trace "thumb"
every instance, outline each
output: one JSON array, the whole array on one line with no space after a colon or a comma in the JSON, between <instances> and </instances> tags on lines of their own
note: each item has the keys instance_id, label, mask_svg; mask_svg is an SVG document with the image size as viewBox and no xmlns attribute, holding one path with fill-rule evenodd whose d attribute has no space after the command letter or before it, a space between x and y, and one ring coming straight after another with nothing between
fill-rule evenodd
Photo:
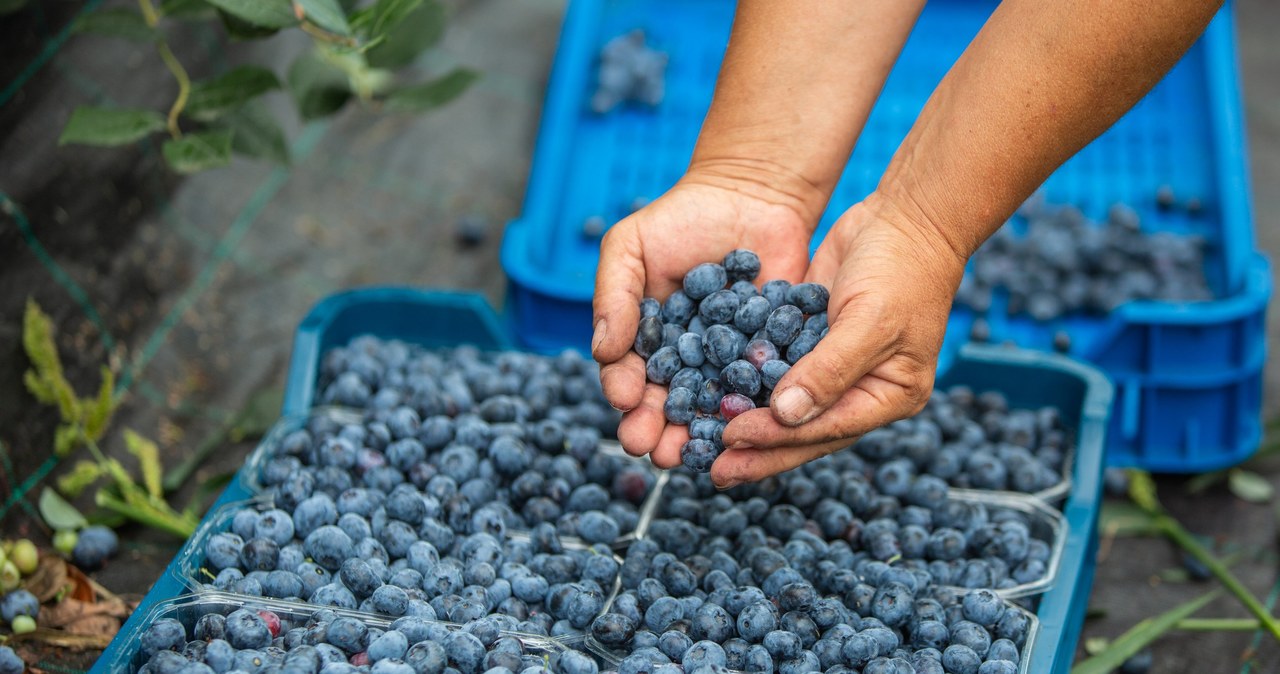
<instances>
[{"instance_id":1,"label":"thumb","mask_svg":"<svg viewBox=\"0 0 1280 674\"><path fill-rule=\"evenodd\" d=\"M789 426L798 426L820 415L838 401L860 379L875 367L890 357L898 336L897 323L886 315L886 311L867 302L850 301L841 308L834 322L829 325L828 334L818 342L811 352L800 358L778 383L771 397L770 409L779 423Z\"/></svg>"},{"instance_id":2,"label":"thumb","mask_svg":"<svg viewBox=\"0 0 1280 674\"><path fill-rule=\"evenodd\" d=\"M633 227L622 225L611 228L602 240L593 298L593 335L591 349L593 357L602 364L612 363L622 358L633 345L640 317L640 307L645 285L645 272L640 243Z\"/></svg>"}]
</instances>

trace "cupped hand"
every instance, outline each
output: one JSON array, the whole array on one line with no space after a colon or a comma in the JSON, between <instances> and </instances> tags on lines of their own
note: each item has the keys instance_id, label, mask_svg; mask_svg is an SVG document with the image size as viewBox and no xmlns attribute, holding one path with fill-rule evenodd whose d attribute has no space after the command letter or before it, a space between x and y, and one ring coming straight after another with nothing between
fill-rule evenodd
<instances>
[{"instance_id":1,"label":"cupped hand","mask_svg":"<svg viewBox=\"0 0 1280 674\"><path fill-rule=\"evenodd\" d=\"M915 222L871 198L846 212L825 237L803 279L825 285L831 290L828 308L829 333L777 383L769 406L741 414L727 425L722 436L726 449L712 466L712 480L721 488L766 478L847 446L868 431L920 411L930 394L951 302L962 275L966 256L956 250L932 224Z\"/></svg>"},{"instance_id":2,"label":"cupped hand","mask_svg":"<svg viewBox=\"0 0 1280 674\"><path fill-rule=\"evenodd\" d=\"M687 427L667 424L663 410L668 387L646 381L645 362L632 348L640 319L640 302L646 296L662 300L681 287L685 273L701 262L721 262L725 254L739 247L755 251L761 259L761 272L756 282L778 278L799 282L808 267L808 247L813 225L798 209L727 187L683 181L666 194L609 229L602 242L593 306L594 318L593 356L601 365L601 382L608 402L624 413L618 431L619 441L628 452L637 456L650 455L655 464L666 469L680 464L680 448L688 439Z\"/></svg>"}]
</instances>

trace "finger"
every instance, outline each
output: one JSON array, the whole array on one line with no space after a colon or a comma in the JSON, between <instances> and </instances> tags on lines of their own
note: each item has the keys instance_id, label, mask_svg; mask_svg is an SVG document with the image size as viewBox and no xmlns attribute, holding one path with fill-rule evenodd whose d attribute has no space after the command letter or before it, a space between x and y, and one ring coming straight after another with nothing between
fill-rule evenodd
<instances>
[{"instance_id":1,"label":"finger","mask_svg":"<svg viewBox=\"0 0 1280 674\"><path fill-rule=\"evenodd\" d=\"M876 307L870 301L862 302L852 301L839 308L827 335L806 355L800 358L778 383L770 398L770 408L779 423L795 426L808 422L827 410L870 370L889 358L899 334L897 318Z\"/></svg>"},{"instance_id":2,"label":"finger","mask_svg":"<svg viewBox=\"0 0 1280 674\"><path fill-rule=\"evenodd\" d=\"M642 299L645 285L645 272L641 246L634 228L620 224L609 230L602 240L593 301L593 321L592 356L603 365L618 360L632 347L640 317L639 305Z\"/></svg>"},{"instance_id":3,"label":"finger","mask_svg":"<svg viewBox=\"0 0 1280 674\"><path fill-rule=\"evenodd\" d=\"M915 413L915 401L903 386L869 374L861 380L824 413L797 428L781 424L765 409L752 410L738 416L727 424L722 437L726 448L770 449L817 444L855 437Z\"/></svg>"},{"instance_id":4,"label":"finger","mask_svg":"<svg viewBox=\"0 0 1280 674\"><path fill-rule=\"evenodd\" d=\"M618 428L618 441L628 453L634 456L644 456L654 451L662 434L666 421L663 410L666 393L666 388L653 383L646 385L641 401L635 408L624 414Z\"/></svg>"},{"instance_id":5,"label":"finger","mask_svg":"<svg viewBox=\"0 0 1280 674\"><path fill-rule=\"evenodd\" d=\"M765 478L794 468L848 446L853 440L842 439L821 444L767 449L732 449L724 451L716 460L711 469L711 481L720 489L728 489L747 482L755 482Z\"/></svg>"},{"instance_id":6,"label":"finger","mask_svg":"<svg viewBox=\"0 0 1280 674\"><path fill-rule=\"evenodd\" d=\"M689 439L687 426L668 424L663 432L656 448L650 456L651 460L657 468L666 469L674 468L682 464L681 449Z\"/></svg>"},{"instance_id":7,"label":"finger","mask_svg":"<svg viewBox=\"0 0 1280 674\"><path fill-rule=\"evenodd\" d=\"M646 383L645 361L635 351L628 351L618 360L603 366L600 371L600 378L603 391L607 401L616 409L627 411L634 409L642 400Z\"/></svg>"}]
</instances>

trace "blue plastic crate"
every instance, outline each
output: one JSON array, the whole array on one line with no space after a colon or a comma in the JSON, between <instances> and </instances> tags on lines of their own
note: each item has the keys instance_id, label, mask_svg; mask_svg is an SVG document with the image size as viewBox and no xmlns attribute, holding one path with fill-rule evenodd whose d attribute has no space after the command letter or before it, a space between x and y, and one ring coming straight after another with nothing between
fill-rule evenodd
<instances>
[{"instance_id":1,"label":"blue plastic crate","mask_svg":"<svg viewBox=\"0 0 1280 674\"><path fill-rule=\"evenodd\" d=\"M1120 401L1109 433L1108 462L1164 472L1203 471L1235 464L1255 451L1260 435L1261 378L1265 353L1265 310L1272 289L1267 261L1255 252L1231 6L1223 9L1188 54L1140 104L1048 179L1043 192L1050 203L1072 204L1099 220L1113 202L1129 203L1139 211L1145 229L1202 235L1208 242L1206 275L1218 301L1189 305L1134 302L1105 317L1074 316L1046 324L1004 316L998 303L989 316L993 341L1049 351L1059 329L1072 335L1072 355L1100 365L1116 382ZM592 215L611 223L625 216L635 198L656 198L679 178L690 159L728 37L734 4L725 0L577 0L570 5L551 77L524 212L508 226L501 259L510 280L506 311L521 343L532 349L588 348L591 332L591 301L599 241L582 235L581 224ZM936 0L927 4L867 124L817 232L822 236L840 213L870 192L936 84L998 3L988 0ZM669 53L666 100L656 108L623 107L602 116L586 106L594 86L595 59L603 43L634 28L643 28L651 46ZM1200 216L1157 210L1154 194L1166 184L1179 196L1198 196L1205 208ZM940 370L966 339L974 315L959 308L952 315Z\"/></svg>"},{"instance_id":2,"label":"blue plastic crate","mask_svg":"<svg viewBox=\"0 0 1280 674\"><path fill-rule=\"evenodd\" d=\"M1065 672L1070 664L1083 619L1093 575L1094 557L1092 550L1100 504L1100 478L1106 422L1112 391L1105 377L1092 368L1059 356L1012 349L970 346L957 353L953 367L940 380L943 385L964 383L980 390L1001 390L1015 406L1056 405L1078 439L1072 490L1063 508L1068 530L1056 584L1041 596L1037 613L1041 626L1031 672ZM398 288L375 288L336 294L317 304L298 327L286 385L285 412L290 415L309 408L323 352L366 333L428 346L468 344L491 349L511 348L497 316L479 295ZM196 554L184 546L92 670L95 674L111 671L111 663L129 662L138 645L131 641L159 603L186 594L179 562ZM239 474L210 510L251 497L244 475Z\"/></svg>"}]
</instances>

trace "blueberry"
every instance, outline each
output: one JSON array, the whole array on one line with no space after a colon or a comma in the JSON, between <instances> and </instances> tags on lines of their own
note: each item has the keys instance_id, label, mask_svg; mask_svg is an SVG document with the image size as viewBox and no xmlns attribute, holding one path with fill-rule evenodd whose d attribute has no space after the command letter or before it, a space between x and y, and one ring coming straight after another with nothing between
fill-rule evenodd
<instances>
[{"instance_id":1,"label":"blueberry","mask_svg":"<svg viewBox=\"0 0 1280 674\"><path fill-rule=\"evenodd\" d=\"M806 329L802 329L786 349L786 361L792 364L796 363L799 359L811 352L820 339L819 334Z\"/></svg>"},{"instance_id":2,"label":"blueberry","mask_svg":"<svg viewBox=\"0 0 1280 674\"><path fill-rule=\"evenodd\" d=\"M636 337L633 346L634 350L643 358L648 358L662 346L663 340L663 323L661 318L657 316L649 316L640 320Z\"/></svg>"},{"instance_id":3,"label":"blueberry","mask_svg":"<svg viewBox=\"0 0 1280 674\"><path fill-rule=\"evenodd\" d=\"M709 472L713 463L720 453L720 449L713 441L696 438L692 438L684 444L681 450L681 459L684 466L696 472L703 473Z\"/></svg>"},{"instance_id":4,"label":"blueberry","mask_svg":"<svg viewBox=\"0 0 1280 674\"><path fill-rule=\"evenodd\" d=\"M326 634L330 643L348 653L353 654L364 650L368 629L364 623L351 617L339 617L330 622L326 630Z\"/></svg>"},{"instance_id":5,"label":"blueberry","mask_svg":"<svg viewBox=\"0 0 1280 674\"><path fill-rule=\"evenodd\" d=\"M670 659L678 662L693 644L692 640L688 635L683 632L674 630L668 630L660 635L658 645L659 650Z\"/></svg>"},{"instance_id":6,"label":"blueberry","mask_svg":"<svg viewBox=\"0 0 1280 674\"><path fill-rule=\"evenodd\" d=\"M760 374L752 364L745 360L735 360L724 367L720 375L720 380L726 391L741 394L749 397L754 396L759 392L761 384Z\"/></svg>"},{"instance_id":7,"label":"blueberry","mask_svg":"<svg viewBox=\"0 0 1280 674\"><path fill-rule=\"evenodd\" d=\"M622 646L631 640L635 632L634 624L626 617L616 613L604 613L593 620L590 629L595 639L607 646Z\"/></svg>"},{"instance_id":8,"label":"blueberry","mask_svg":"<svg viewBox=\"0 0 1280 674\"><path fill-rule=\"evenodd\" d=\"M597 674L598 670L598 666L595 661L589 656L583 653L576 651L565 651L559 654L557 665L557 670L565 674Z\"/></svg>"},{"instance_id":9,"label":"blueberry","mask_svg":"<svg viewBox=\"0 0 1280 674\"><path fill-rule=\"evenodd\" d=\"M696 395L692 390L682 387L675 387L670 389L664 405L664 415L670 423L681 425L688 425L693 421L695 414Z\"/></svg>"},{"instance_id":10,"label":"blueberry","mask_svg":"<svg viewBox=\"0 0 1280 674\"><path fill-rule=\"evenodd\" d=\"M953 674L977 674L982 661L975 651L967 646L959 644L952 644L943 651L941 663L946 671Z\"/></svg>"},{"instance_id":11,"label":"blueberry","mask_svg":"<svg viewBox=\"0 0 1280 674\"><path fill-rule=\"evenodd\" d=\"M746 344L746 340L743 335L731 327L723 325L713 325L708 327L703 336L703 345L706 362L716 367L722 367L739 358Z\"/></svg>"},{"instance_id":12,"label":"blueberry","mask_svg":"<svg viewBox=\"0 0 1280 674\"><path fill-rule=\"evenodd\" d=\"M1120 674L1146 674L1151 668L1153 659L1152 652L1149 648L1145 648L1124 661L1119 670Z\"/></svg>"},{"instance_id":13,"label":"blueberry","mask_svg":"<svg viewBox=\"0 0 1280 674\"><path fill-rule=\"evenodd\" d=\"M962 604L965 619L981 625L995 625L1002 616L1004 611L1003 600L994 592L988 589L982 589L968 592L963 599Z\"/></svg>"},{"instance_id":14,"label":"blueberry","mask_svg":"<svg viewBox=\"0 0 1280 674\"><path fill-rule=\"evenodd\" d=\"M803 329L803 315L800 309L792 305L787 304L774 309L767 318L764 333L768 340L779 347L789 345L793 342Z\"/></svg>"},{"instance_id":15,"label":"blueberry","mask_svg":"<svg viewBox=\"0 0 1280 674\"><path fill-rule=\"evenodd\" d=\"M649 380L655 383L664 385L669 383L674 375L680 370L682 362L675 347L665 346L653 353L646 363L646 373Z\"/></svg>"},{"instance_id":16,"label":"blueberry","mask_svg":"<svg viewBox=\"0 0 1280 674\"><path fill-rule=\"evenodd\" d=\"M787 290L786 299L788 303L797 306L804 314L818 314L826 311L829 297L829 292L826 287L815 283L803 283L792 286Z\"/></svg>"},{"instance_id":17,"label":"blueberry","mask_svg":"<svg viewBox=\"0 0 1280 674\"><path fill-rule=\"evenodd\" d=\"M771 310L775 310L787 302L787 293L791 286L789 282L780 279L766 282L761 288L761 295L770 302Z\"/></svg>"},{"instance_id":18,"label":"blueberry","mask_svg":"<svg viewBox=\"0 0 1280 674\"><path fill-rule=\"evenodd\" d=\"M724 389L718 379L709 379L703 382L702 388L697 393L696 405L698 412L709 415L719 413L721 404L724 394Z\"/></svg>"},{"instance_id":19,"label":"blueberry","mask_svg":"<svg viewBox=\"0 0 1280 674\"><path fill-rule=\"evenodd\" d=\"M780 380L790 369L790 364L781 360L772 359L765 362L760 366L762 386L768 389L774 389Z\"/></svg>"},{"instance_id":20,"label":"blueberry","mask_svg":"<svg viewBox=\"0 0 1280 674\"><path fill-rule=\"evenodd\" d=\"M662 320L666 323L681 325L688 325L691 319L697 311L697 307L693 299L680 289L670 295L662 306Z\"/></svg>"},{"instance_id":21,"label":"blueberry","mask_svg":"<svg viewBox=\"0 0 1280 674\"><path fill-rule=\"evenodd\" d=\"M761 263L759 258L754 252L744 249L736 249L731 251L724 257L722 265L726 272L728 280L732 282L745 281L754 281L761 269Z\"/></svg>"},{"instance_id":22,"label":"blueberry","mask_svg":"<svg viewBox=\"0 0 1280 674\"><path fill-rule=\"evenodd\" d=\"M227 615L225 624L226 640L233 647L239 649L261 649L268 646L272 638L272 633L264 619L256 613L245 609L238 609Z\"/></svg>"},{"instance_id":23,"label":"blueberry","mask_svg":"<svg viewBox=\"0 0 1280 674\"><path fill-rule=\"evenodd\" d=\"M769 315L774 310L768 299L758 295L745 299L741 299L732 320L734 328L745 334L753 334L764 328Z\"/></svg>"},{"instance_id":24,"label":"blueberry","mask_svg":"<svg viewBox=\"0 0 1280 674\"><path fill-rule=\"evenodd\" d=\"M700 301L699 308L699 315L707 325L726 324L733 322L740 305L740 299L735 292L726 289L715 291Z\"/></svg>"},{"instance_id":25,"label":"blueberry","mask_svg":"<svg viewBox=\"0 0 1280 674\"><path fill-rule=\"evenodd\" d=\"M791 659L799 656L802 649L802 643L800 637L792 633L780 630L775 630L766 634L761 642L775 661Z\"/></svg>"},{"instance_id":26,"label":"blueberry","mask_svg":"<svg viewBox=\"0 0 1280 674\"><path fill-rule=\"evenodd\" d=\"M118 538L114 531L107 527L99 525L91 525L80 530L74 547L71 554L76 565L86 570L94 570L102 566L107 559L114 557L118 549Z\"/></svg>"},{"instance_id":27,"label":"blueberry","mask_svg":"<svg viewBox=\"0 0 1280 674\"><path fill-rule=\"evenodd\" d=\"M726 420L730 420L743 413L755 408L755 403L748 397L739 393L728 393L721 398L720 405L720 413Z\"/></svg>"},{"instance_id":28,"label":"blueberry","mask_svg":"<svg viewBox=\"0 0 1280 674\"><path fill-rule=\"evenodd\" d=\"M599 511L589 511L582 514L578 527L578 533L585 540L591 543L611 543L620 536L620 528L614 519Z\"/></svg>"},{"instance_id":29,"label":"blueberry","mask_svg":"<svg viewBox=\"0 0 1280 674\"><path fill-rule=\"evenodd\" d=\"M684 278L683 289L685 294L690 300L698 301L725 287L728 281L728 277L725 267L712 263L702 263L687 272ZM678 322L669 320L667 322Z\"/></svg>"},{"instance_id":30,"label":"blueberry","mask_svg":"<svg viewBox=\"0 0 1280 674\"><path fill-rule=\"evenodd\" d=\"M989 660L982 663L977 670L979 674L1017 674L1018 668L1016 663L1004 660Z\"/></svg>"},{"instance_id":31,"label":"blueberry","mask_svg":"<svg viewBox=\"0 0 1280 674\"><path fill-rule=\"evenodd\" d=\"M701 366L705 361L705 354L703 350L703 344L701 335L691 332L685 332L678 338L676 347L678 355L685 366L695 368ZM644 353L640 355L647 357Z\"/></svg>"}]
</instances>

